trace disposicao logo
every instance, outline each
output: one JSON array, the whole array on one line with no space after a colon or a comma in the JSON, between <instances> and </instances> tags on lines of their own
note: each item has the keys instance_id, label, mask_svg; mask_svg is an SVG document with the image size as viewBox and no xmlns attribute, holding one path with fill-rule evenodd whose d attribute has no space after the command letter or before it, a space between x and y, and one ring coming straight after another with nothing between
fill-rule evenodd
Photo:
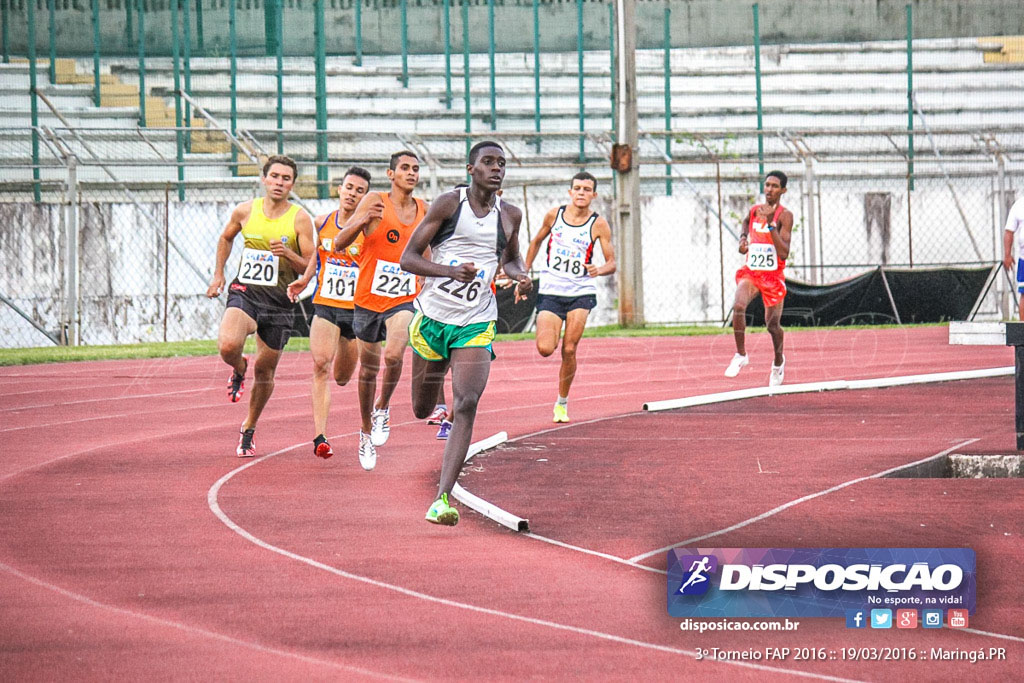
<instances>
[{"instance_id":1,"label":"disposicao logo","mask_svg":"<svg viewBox=\"0 0 1024 683\"><path fill-rule=\"evenodd\" d=\"M961 548L713 548L688 548L668 551L668 612L674 617L774 617L793 616L850 617L851 612L903 608L916 610L937 607L962 609L966 614L975 611L975 551Z\"/></svg>"}]
</instances>

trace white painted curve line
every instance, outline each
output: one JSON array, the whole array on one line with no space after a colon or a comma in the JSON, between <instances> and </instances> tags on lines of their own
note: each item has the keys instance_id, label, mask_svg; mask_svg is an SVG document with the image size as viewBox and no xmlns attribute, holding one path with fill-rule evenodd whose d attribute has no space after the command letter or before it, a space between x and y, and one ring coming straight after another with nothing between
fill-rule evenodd
<instances>
[{"instance_id":1,"label":"white painted curve line","mask_svg":"<svg viewBox=\"0 0 1024 683\"><path fill-rule=\"evenodd\" d=\"M838 380L785 385L774 387L758 387L682 398L648 402L643 404L643 411L655 412L767 396L845 390L891 387L925 383L932 383L1013 375L1015 371L1013 366L1005 367L892 377L851 380Z\"/></svg>"},{"instance_id":2,"label":"white painted curve line","mask_svg":"<svg viewBox=\"0 0 1024 683\"><path fill-rule=\"evenodd\" d=\"M573 626L443 598L346 571L273 545L255 536L231 520L220 507L217 500L220 489L237 474L270 458L307 445L304 442L266 455L249 462L227 473L212 485L208 492L208 506L216 517L230 529L254 545L317 569L348 579L417 599L453 608L599 639L665 653L697 658L698 653L694 651L643 641L585 628ZM740 661L727 660L714 663L785 674L801 677L848 683L854 680L796 670L784 669Z\"/></svg>"},{"instance_id":3,"label":"white painted curve line","mask_svg":"<svg viewBox=\"0 0 1024 683\"><path fill-rule=\"evenodd\" d=\"M92 607L178 630L191 635L209 638L264 653L276 655L312 664L322 665L343 671L386 680L408 681L417 679L401 678L333 661L321 659L244 640L199 627L100 602L88 597L68 590L24 573L4 563L0 563L0 570L39 587Z\"/></svg>"},{"instance_id":4,"label":"white painted curve line","mask_svg":"<svg viewBox=\"0 0 1024 683\"><path fill-rule=\"evenodd\" d=\"M901 465L879 472L847 481L818 492L810 494L786 503L761 514L719 530L681 541L677 543L640 554L630 558L628 562L638 562L675 548L689 545L745 527L803 503L865 481L881 478L893 473L943 457L954 451L981 439L971 438L963 441L951 447L932 455L913 462Z\"/></svg>"},{"instance_id":5,"label":"white painted curve line","mask_svg":"<svg viewBox=\"0 0 1024 683\"><path fill-rule=\"evenodd\" d=\"M968 627L968 628L959 629L963 631L991 637L1024 643L1024 637L1021 637L985 631Z\"/></svg>"},{"instance_id":6,"label":"white painted curve line","mask_svg":"<svg viewBox=\"0 0 1024 683\"><path fill-rule=\"evenodd\" d=\"M639 569L654 573L666 575L667 571L630 561L617 556L570 544L564 542L549 538L531 532L524 535L531 538L557 546L598 557L628 566L632 568Z\"/></svg>"}]
</instances>

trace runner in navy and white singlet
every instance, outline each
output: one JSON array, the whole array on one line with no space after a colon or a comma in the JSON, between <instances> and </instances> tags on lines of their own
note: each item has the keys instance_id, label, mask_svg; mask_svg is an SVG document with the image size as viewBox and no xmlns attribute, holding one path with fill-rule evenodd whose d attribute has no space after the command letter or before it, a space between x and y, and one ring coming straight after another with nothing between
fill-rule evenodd
<instances>
[{"instance_id":1,"label":"runner in navy and white singlet","mask_svg":"<svg viewBox=\"0 0 1024 683\"><path fill-rule=\"evenodd\" d=\"M553 411L553 422L569 422L567 407L568 395L577 370L576 352L590 312L597 305L595 277L614 274L616 266L610 228L606 220L591 210L591 204L597 196L597 180L591 173L581 172L573 176L569 192L571 203L551 209L546 215L541 228L531 241L526 258L526 268L531 269L544 241L548 240L541 274L537 300L536 341L538 351L544 358L552 355L557 348L564 324L565 329L562 341L558 396ZM593 264L594 249L599 241L605 263L599 266Z\"/></svg>"}]
</instances>

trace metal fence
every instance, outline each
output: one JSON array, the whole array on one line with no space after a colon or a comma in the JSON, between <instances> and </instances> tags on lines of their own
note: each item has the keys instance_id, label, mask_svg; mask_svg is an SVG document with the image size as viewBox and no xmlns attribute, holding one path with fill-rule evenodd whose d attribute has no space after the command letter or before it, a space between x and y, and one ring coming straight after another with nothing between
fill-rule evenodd
<instances>
[{"instance_id":1,"label":"metal fence","mask_svg":"<svg viewBox=\"0 0 1024 683\"><path fill-rule=\"evenodd\" d=\"M788 275L808 282L829 283L880 265L915 267L993 263L1002 257L1001 234L1006 210L1024 186L1024 127L971 132L931 129L914 131L917 159L910 163L906 130L843 131L645 132L639 150L641 167L643 308L645 323L720 323L726 319L734 288L733 275L740 262L735 239L743 216L759 195L759 166L784 170L791 179L783 203L794 211L795 223ZM205 299L218 236L233 205L261 193L257 176L233 177L220 162L185 167L180 182L172 153L176 131L93 131L47 128L36 131L42 143L41 180L35 183L25 153L27 130L0 134L0 156L9 159L0 210L0 320L0 345L13 347L68 343L94 344L214 338L224 302ZM614 174L608 169L609 133L587 134L581 164L577 134L498 133L510 160L503 197L524 208L523 250L540 227L546 210L566 202L570 176L585 167L599 177L597 212L615 215ZM353 135L326 132L332 178L354 163L367 166L374 175L373 189L386 189L385 168L389 154L411 147L423 160L421 192L427 199L465 179L466 134ZM317 131L285 133L285 151L298 159L301 169L316 158ZM617 322L619 306L615 278L603 278L594 324ZM1011 301L1010 287L1000 279L982 306L981 316L999 317ZM334 200L315 199L314 179L298 186L302 206L315 215L333 208ZM276 140L279 131L239 131L238 144L250 152ZM618 254L625 253L622 232L613 227ZM672 157L665 159L666 140L672 144Z\"/></svg>"}]
</instances>

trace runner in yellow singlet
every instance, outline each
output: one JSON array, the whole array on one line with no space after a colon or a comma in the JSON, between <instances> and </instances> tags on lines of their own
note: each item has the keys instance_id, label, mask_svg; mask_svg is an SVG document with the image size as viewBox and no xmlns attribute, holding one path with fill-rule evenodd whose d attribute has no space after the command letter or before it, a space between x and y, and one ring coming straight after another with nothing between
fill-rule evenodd
<instances>
[{"instance_id":1,"label":"runner in yellow singlet","mask_svg":"<svg viewBox=\"0 0 1024 683\"><path fill-rule=\"evenodd\" d=\"M227 306L220 325L218 347L221 358L234 369L227 388L231 402L237 402L242 396L248 360L243 354L245 339L255 332L257 349L254 366L254 380L247 417L241 426L236 454L240 457L255 456L254 431L259 417L273 391L275 371L282 351L289 337L294 315L286 288L306 267L313 250L313 227L309 215L287 199L298 175L295 162L286 156L271 156L263 167L262 181L265 189L265 197L244 202L235 207L218 241L214 274L207 291L207 297L216 298L222 293L225 283L224 268L236 236L242 232L244 243L238 274L230 285Z\"/></svg>"}]
</instances>

